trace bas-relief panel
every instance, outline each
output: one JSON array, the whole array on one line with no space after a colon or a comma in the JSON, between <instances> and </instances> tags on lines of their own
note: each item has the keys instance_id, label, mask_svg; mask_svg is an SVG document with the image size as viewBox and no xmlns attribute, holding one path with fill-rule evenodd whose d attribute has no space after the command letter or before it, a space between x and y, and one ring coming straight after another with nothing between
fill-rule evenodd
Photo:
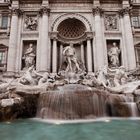
<instances>
[{"instance_id":1,"label":"bas-relief panel","mask_svg":"<svg viewBox=\"0 0 140 140\"><path fill-rule=\"evenodd\" d=\"M25 15L24 18L24 27L23 25L24 31L37 31L38 29L38 19L37 15Z\"/></svg>"},{"instance_id":2,"label":"bas-relief panel","mask_svg":"<svg viewBox=\"0 0 140 140\"><path fill-rule=\"evenodd\" d=\"M109 14L106 14L104 17L104 21L105 25L103 26L105 26L105 30L108 31L118 31L119 29L119 25L118 27L119 23L118 20L118 16L114 14L115 15L111 14L113 15Z\"/></svg>"}]
</instances>

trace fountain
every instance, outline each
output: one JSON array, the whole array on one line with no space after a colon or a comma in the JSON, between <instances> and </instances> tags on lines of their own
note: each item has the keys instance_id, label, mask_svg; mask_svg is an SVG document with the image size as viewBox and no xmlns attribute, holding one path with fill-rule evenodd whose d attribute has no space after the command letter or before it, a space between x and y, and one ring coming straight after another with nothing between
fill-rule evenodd
<instances>
[{"instance_id":1,"label":"fountain","mask_svg":"<svg viewBox=\"0 0 140 140\"><path fill-rule=\"evenodd\" d=\"M90 72L91 73L86 73L84 65L77 59L75 55L75 51L72 45L71 45L64 48L63 54L66 58L66 65L57 74L45 72L44 74L40 74L35 70L34 65L30 66L25 72L25 73L17 78L10 80L9 79L1 80L0 89L0 120L10 120L18 118L26 118L35 117L45 119L70 120L85 119L94 119L100 117L136 117L140 115L139 106L139 90L140 80L133 76L132 76L135 71L127 74L123 66L117 67L112 69L105 66L96 73Z\"/></svg>"}]
</instances>

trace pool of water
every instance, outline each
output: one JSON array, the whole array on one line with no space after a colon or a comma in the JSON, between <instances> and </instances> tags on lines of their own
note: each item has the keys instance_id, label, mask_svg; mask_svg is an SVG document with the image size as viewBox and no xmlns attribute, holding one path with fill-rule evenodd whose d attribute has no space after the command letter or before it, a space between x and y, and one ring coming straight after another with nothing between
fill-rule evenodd
<instances>
[{"instance_id":1,"label":"pool of water","mask_svg":"<svg viewBox=\"0 0 140 140\"><path fill-rule=\"evenodd\" d=\"M0 123L0 140L140 140L140 120L116 120L104 119L106 120L83 123L78 123L66 124L54 123L54 124L33 120L20 120L12 122L6 122Z\"/></svg>"}]
</instances>

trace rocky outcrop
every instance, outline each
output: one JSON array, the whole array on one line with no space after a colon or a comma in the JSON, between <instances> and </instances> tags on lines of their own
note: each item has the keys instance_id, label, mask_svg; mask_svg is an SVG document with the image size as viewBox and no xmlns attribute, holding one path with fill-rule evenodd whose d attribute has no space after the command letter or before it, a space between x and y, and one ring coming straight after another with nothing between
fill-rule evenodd
<instances>
[{"instance_id":1,"label":"rocky outcrop","mask_svg":"<svg viewBox=\"0 0 140 140\"><path fill-rule=\"evenodd\" d=\"M38 97L39 94L33 94L30 92L31 93L25 92L23 90L23 92L15 90L13 91L11 91L6 93L0 94L0 121L4 121L16 119L21 118L30 118L35 116L36 114L37 107Z\"/></svg>"},{"instance_id":2,"label":"rocky outcrop","mask_svg":"<svg viewBox=\"0 0 140 140\"><path fill-rule=\"evenodd\" d=\"M105 89L87 88L86 86L71 84L70 85L66 85L51 91L47 91L46 87L42 88L31 86L18 86L15 88L10 88L7 92L0 94L0 121L13 120L13 119L24 118L28 118L37 117L45 119L93 119L97 117L103 117L107 116L112 117L128 117L132 116L132 113L131 102L133 106L133 94L117 94L113 92L107 91L103 90ZM137 105L139 109L140 104L138 101Z\"/></svg>"}]
</instances>

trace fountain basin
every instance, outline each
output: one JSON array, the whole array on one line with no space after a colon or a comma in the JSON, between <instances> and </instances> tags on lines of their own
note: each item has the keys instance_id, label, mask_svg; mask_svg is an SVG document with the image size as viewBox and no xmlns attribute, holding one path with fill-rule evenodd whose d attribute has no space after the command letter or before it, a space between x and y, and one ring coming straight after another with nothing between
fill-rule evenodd
<instances>
[{"instance_id":1,"label":"fountain basin","mask_svg":"<svg viewBox=\"0 0 140 140\"><path fill-rule=\"evenodd\" d=\"M68 124L63 124L59 123L53 124L31 120L20 120L12 122L6 122L0 123L0 138L3 140L67 140L94 140L105 140L130 140L134 139L135 140L139 140L140 136L139 129L140 131L140 120L114 120L107 118L104 119L91 122L80 123Z\"/></svg>"}]
</instances>

